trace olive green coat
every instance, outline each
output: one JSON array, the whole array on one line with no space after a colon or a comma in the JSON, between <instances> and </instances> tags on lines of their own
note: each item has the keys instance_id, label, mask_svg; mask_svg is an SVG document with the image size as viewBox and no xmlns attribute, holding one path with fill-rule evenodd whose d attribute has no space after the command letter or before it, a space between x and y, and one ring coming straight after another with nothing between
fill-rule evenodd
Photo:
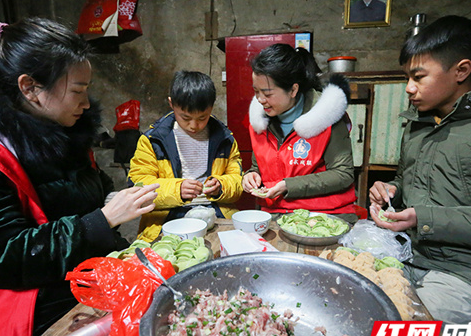
<instances>
[{"instance_id":1,"label":"olive green coat","mask_svg":"<svg viewBox=\"0 0 471 336\"><path fill-rule=\"evenodd\" d=\"M398 170L396 179L391 183L398 188L393 200L393 206L405 208L413 207L416 211L418 224L411 232L414 255L410 264L421 268L452 273L467 282L471 282L471 93L467 93L458 100L453 111L438 124L431 113L418 113L414 107L401 115L409 120L404 132Z\"/></svg>"}]
</instances>

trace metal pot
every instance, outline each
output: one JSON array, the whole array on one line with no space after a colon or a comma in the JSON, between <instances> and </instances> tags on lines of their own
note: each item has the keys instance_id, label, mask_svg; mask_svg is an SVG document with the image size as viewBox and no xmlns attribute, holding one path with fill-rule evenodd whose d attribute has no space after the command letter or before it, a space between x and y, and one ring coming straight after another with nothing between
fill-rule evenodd
<instances>
[{"instance_id":1,"label":"metal pot","mask_svg":"<svg viewBox=\"0 0 471 336\"><path fill-rule=\"evenodd\" d=\"M213 294L221 294L224 290L228 290L228 296L232 297L241 286L256 294L266 302L274 304L273 310L280 314L290 308L298 319L295 329L295 335L309 335L314 333L314 328L324 326L329 335L370 336L374 320L402 320L393 303L379 287L355 271L334 262L308 255L284 252L266 252L245 254L220 258L194 266L171 277L168 281L174 288L185 293L192 294L197 289L210 289ZM170 290L164 286L160 286L154 293L152 304L140 322L140 336L148 336L165 335L168 330L167 323L168 315L174 308L173 296Z\"/></svg>"},{"instance_id":2,"label":"metal pot","mask_svg":"<svg viewBox=\"0 0 471 336\"><path fill-rule=\"evenodd\" d=\"M351 56L339 56L337 57L332 57L328 59L328 64L329 72L354 72L355 70L356 58Z\"/></svg>"}]
</instances>

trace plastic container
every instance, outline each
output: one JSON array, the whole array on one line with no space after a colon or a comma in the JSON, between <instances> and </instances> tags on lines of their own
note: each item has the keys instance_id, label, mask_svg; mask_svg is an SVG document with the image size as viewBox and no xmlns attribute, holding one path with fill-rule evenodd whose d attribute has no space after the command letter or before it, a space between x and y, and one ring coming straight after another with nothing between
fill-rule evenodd
<instances>
[{"instance_id":1,"label":"plastic container","mask_svg":"<svg viewBox=\"0 0 471 336\"><path fill-rule=\"evenodd\" d=\"M109 314L79 329L69 334L69 336L108 336L111 330L112 314Z\"/></svg>"},{"instance_id":2,"label":"plastic container","mask_svg":"<svg viewBox=\"0 0 471 336\"><path fill-rule=\"evenodd\" d=\"M339 56L337 57L332 57L328 59L328 66L329 72L354 72L355 70L356 58L352 56Z\"/></svg>"}]
</instances>

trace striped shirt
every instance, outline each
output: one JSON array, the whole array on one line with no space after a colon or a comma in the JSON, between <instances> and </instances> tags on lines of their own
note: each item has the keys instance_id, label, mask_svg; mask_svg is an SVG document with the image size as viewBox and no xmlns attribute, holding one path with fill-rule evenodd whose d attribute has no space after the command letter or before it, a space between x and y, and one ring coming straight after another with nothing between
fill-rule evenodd
<instances>
[{"instance_id":1,"label":"striped shirt","mask_svg":"<svg viewBox=\"0 0 471 336\"><path fill-rule=\"evenodd\" d=\"M182 177L185 179L190 179L197 180L203 183L207 177L206 173L208 161L209 130L207 126L201 131L193 135L186 133L175 121L174 126L174 135L182 166ZM192 201L191 205L196 204L208 204L210 203L204 194L201 194Z\"/></svg>"}]
</instances>

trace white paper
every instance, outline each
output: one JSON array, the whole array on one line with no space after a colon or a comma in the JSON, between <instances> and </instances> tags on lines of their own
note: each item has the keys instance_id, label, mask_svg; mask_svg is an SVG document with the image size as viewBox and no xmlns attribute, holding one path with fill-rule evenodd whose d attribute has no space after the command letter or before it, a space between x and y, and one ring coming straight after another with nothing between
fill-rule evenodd
<instances>
[{"instance_id":1,"label":"white paper","mask_svg":"<svg viewBox=\"0 0 471 336\"><path fill-rule=\"evenodd\" d=\"M218 232L219 239L220 241L221 257L240 254L247 253L259 252L274 251L279 251L275 248L262 237L256 233L249 233L238 230L231 230L231 231Z\"/></svg>"}]
</instances>

